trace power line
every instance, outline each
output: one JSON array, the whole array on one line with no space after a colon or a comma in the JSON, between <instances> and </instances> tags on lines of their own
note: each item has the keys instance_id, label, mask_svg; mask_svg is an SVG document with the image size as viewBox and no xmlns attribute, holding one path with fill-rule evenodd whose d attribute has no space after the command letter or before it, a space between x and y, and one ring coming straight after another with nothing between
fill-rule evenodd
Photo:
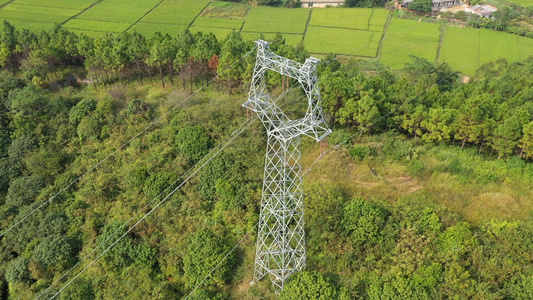
<instances>
[{"instance_id":1,"label":"power line","mask_svg":"<svg viewBox=\"0 0 533 300\"><path fill-rule=\"evenodd\" d=\"M0 234L0 238L17 226L26 219L42 208L59 195L81 179L83 177L95 169L101 164L113 156L120 150L121 150L129 144L135 139L146 132L149 129L159 122L177 108L206 87L227 71L254 51L256 47L245 54L238 60L234 62L220 73L198 89L192 94L187 97L182 101L173 107L168 111L156 119L138 133L131 138L121 146L113 151L113 152L100 161L59 191L39 206Z\"/></svg>"},{"instance_id":2,"label":"power line","mask_svg":"<svg viewBox=\"0 0 533 300\"><path fill-rule=\"evenodd\" d=\"M121 236L92 261L73 278L69 281L56 293L50 299L54 298L84 272L101 257L106 253L132 230L142 221L186 183L208 163L230 144L255 121L259 117L255 117L247 120L242 124L236 130L232 132L232 136L227 137L231 139L196 169L197 163L184 174L186 174L192 170L195 169L188 177L155 206L140 219ZM40 298L43 295L57 283L79 265L93 253L102 245L105 243L121 229L119 228L109 237L94 249L73 267L64 274L49 287L34 299ZM276 101L278 100L294 88L295 84L288 90L277 97ZM163 192L155 198L141 210L142 211L161 196L164 192ZM125 225L128 223L140 213L140 211L124 224ZM203 157L206 158L212 151ZM172 184L178 183L179 179ZM168 190L169 186L164 190ZM249 124L242 128L247 123ZM242 130L238 131L240 127Z\"/></svg>"}]
</instances>

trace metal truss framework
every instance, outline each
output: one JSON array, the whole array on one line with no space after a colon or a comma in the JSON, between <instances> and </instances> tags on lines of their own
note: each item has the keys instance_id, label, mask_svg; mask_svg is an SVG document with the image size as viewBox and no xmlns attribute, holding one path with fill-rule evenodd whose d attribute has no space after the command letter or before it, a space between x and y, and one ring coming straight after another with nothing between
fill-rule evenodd
<instances>
[{"instance_id":1,"label":"metal truss framework","mask_svg":"<svg viewBox=\"0 0 533 300\"><path fill-rule=\"evenodd\" d=\"M267 131L268 141L265 163L262 201L257 242L253 284L268 274L277 293L281 291L287 278L293 273L304 269L306 262L302 178L302 172L300 162L300 136L304 135L312 138L319 142L332 132L325 123L322 110L316 67L319 60L311 56L302 64L275 54L271 51L267 42L258 39L256 62L248 100L242 105L257 114ZM308 108L303 118L290 120L275 103L268 93L265 81L265 73L268 69L298 81L308 97Z\"/></svg>"}]
</instances>

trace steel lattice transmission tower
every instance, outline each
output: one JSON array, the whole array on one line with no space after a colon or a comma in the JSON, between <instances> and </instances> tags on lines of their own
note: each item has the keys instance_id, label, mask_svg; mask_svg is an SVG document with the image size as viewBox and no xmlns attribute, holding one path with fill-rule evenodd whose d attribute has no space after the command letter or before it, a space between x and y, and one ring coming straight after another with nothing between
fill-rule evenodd
<instances>
[{"instance_id":1,"label":"steel lattice transmission tower","mask_svg":"<svg viewBox=\"0 0 533 300\"><path fill-rule=\"evenodd\" d=\"M271 51L267 42L258 39L257 57L248 100L242 105L256 113L267 130L268 140L264 171L263 191L256 250L254 277L252 284L260 280L266 275L270 276L276 292L280 292L286 280L292 273L304 269L306 263L302 179L302 172L300 162L300 136L304 135L312 138L319 142L332 132L325 123L322 110L316 68L319 59L311 57L302 64L275 54ZM303 118L291 120L276 104L267 92L265 73L268 69L298 81L308 98L308 108Z\"/></svg>"}]
</instances>

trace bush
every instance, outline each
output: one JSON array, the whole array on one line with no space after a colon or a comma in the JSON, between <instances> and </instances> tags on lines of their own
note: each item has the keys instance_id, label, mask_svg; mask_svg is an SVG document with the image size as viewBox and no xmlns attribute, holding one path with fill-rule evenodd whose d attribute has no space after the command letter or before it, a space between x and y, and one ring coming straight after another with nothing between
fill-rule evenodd
<instances>
[{"instance_id":1,"label":"bush","mask_svg":"<svg viewBox=\"0 0 533 300\"><path fill-rule=\"evenodd\" d=\"M343 299L350 299L350 298L346 290L339 290L339 288L320 272L314 271L304 271L302 272L298 272L292 275L289 279L280 295L280 300L309 300L322 299L326 300Z\"/></svg>"},{"instance_id":2,"label":"bush","mask_svg":"<svg viewBox=\"0 0 533 300\"><path fill-rule=\"evenodd\" d=\"M440 239L440 249L442 252L444 257L451 258L455 260L459 260L463 255L474 250L474 246L478 245L478 241L471 230L469 224L466 222L460 222L455 225L448 228L441 234Z\"/></svg>"},{"instance_id":3,"label":"bush","mask_svg":"<svg viewBox=\"0 0 533 300\"><path fill-rule=\"evenodd\" d=\"M230 272L234 266L234 254L230 254L222 263L220 263L230 249L224 242L224 237L216 235L211 230L200 230L193 235L189 240L186 254L183 260L183 267L185 274L188 288L194 287L203 280L216 265L220 264L204 283L206 285L212 284L221 287L229 278Z\"/></svg>"},{"instance_id":4,"label":"bush","mask_svg":"<svg viewBox=\"0 0 533 300\"><path fill-rule=\"evenodd\" d=\"M342 225L347 234L349 235L356 244L373 243L377 243L380 239L382 235L381 231L385 224L388 215L388 211L381 207L365 200L361 198L356 198L347 204L343 210Z\"/></svg>"},{"instance_id":5,"label":"bush","mask_svg":"<svg viewBox=\"0 0 533 300\"><path fill-rule=\"evenodd\" d=\"M69 115L69 120L70 124L76 125L81 122L81 120L85 117L90 113L95 110L97 106L97 102L93 99L83 99L73 107L71 109Z\"/></svg>"},{"instance_id":6,"label":"bush","mask_svg":"<svg viewBox=\"0 0 533 300\"><path fill-rule=\"evenodd\" d=\"M179 131L176 138L176 146L178 153L189 159L194 162L199 160L207 154L212 145L212 141L209 135L202 126L198 125L184 128Z\"/></svg>"}]
</instances>

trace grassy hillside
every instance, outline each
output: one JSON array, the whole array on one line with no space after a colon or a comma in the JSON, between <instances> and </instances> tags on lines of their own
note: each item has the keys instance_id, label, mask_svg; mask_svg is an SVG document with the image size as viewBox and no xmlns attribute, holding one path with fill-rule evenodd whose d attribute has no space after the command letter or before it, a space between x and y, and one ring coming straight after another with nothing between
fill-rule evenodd
<instances>
[{"instance_id":1,"label":"grassy hillside","mask_svg":"<svg viewBox=\"0 0 533 300\"><path fill-rule=\"evenodd\" d=\"M137 31L150 38L157 31L177 36L183 29L188 28L193 32L212 32L220 39L224 39L231 30L241 31L245 37L251 40L258 39L262 33L267 39L277 33L282 33L292 45L303 44L310 53L320 56L331 53L377 60L394 69L401 69L411 54L436 62L440 50L439 62L448 62L458 71L471 75L483 64L502 58L512 61L522 60L533 54L533 40L505 33L461 28L445 28L436 24L393 18L387 27L387 21L390 16L389 10L360 8L296 9L265 7L254 7L241 4L203 0L194 1L182 0L125 1L121 0L105 0L98 2L86 0L67 1L55 0L38 1L30 0L13 0L0 8L0 19L8 20L18 28L51 29L55 22L77 33L83 33L95 38L108 33L116 34L126 31Z\"/></svg>"}]
</instances>

